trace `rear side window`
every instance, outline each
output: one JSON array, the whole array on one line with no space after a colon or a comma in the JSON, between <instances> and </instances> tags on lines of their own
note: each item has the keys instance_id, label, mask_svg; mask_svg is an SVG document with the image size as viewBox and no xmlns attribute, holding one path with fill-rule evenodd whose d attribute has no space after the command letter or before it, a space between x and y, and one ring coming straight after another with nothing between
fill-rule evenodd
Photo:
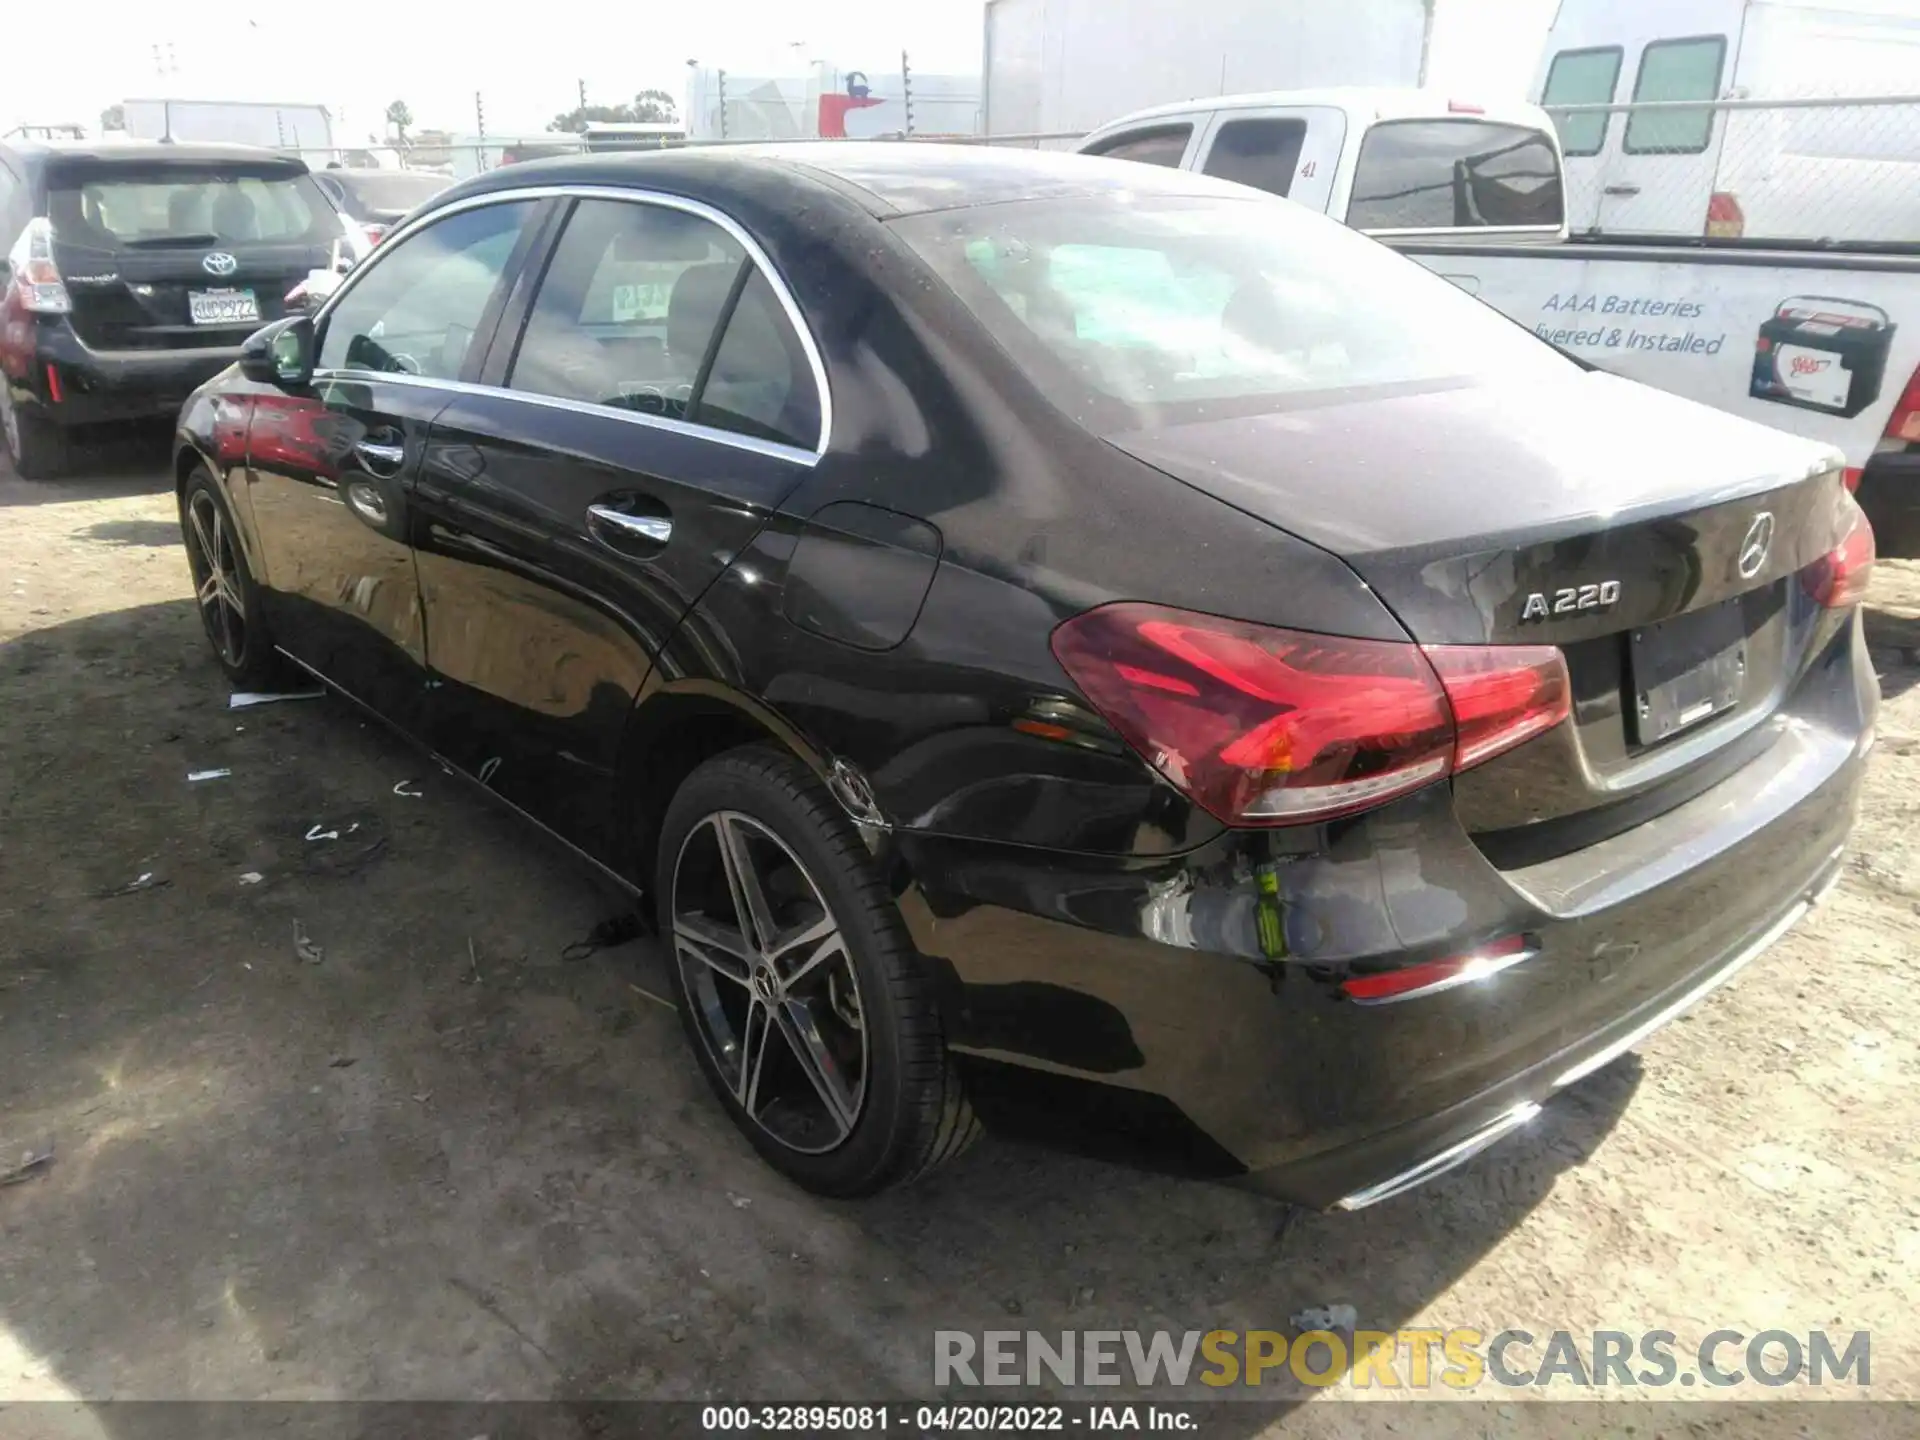
<instances>
[{"instance_id":1,"label":"rear side window","mask_svg":"<svg viewBox=\"0 0 1920 1440\"><path fill-rule=\"evenodd\" d=\"M1257 188L1279 196L1287 196L1307 133L1306 121L1296 118L1258 118L1229 121L1220 127L1212 143L1204 169L1207 174Z\"/></svg>"},{"instance_id":2,"label":"rear side window","mask_svg":"<svg viewBox=\"0 0 1920 1440\"><path fill-rule=\"evenodd\" d=\"M774 442L811 450L817 444L820 428L819 397L801 345L766 276L756 268L742 289L698 396L692 417L695 422Z\"/></svg>"},{"instance_id":3,"label":"rear side window","mask_svg":"<svg viewBox=\"0 0 1920 1440\"><path fill-rule=\"evenodd\" d=\"M1561 51L1553 59L1541 99L1545 107L1612 104L1623 57L1620 46ZM1566 157L1596 156L1603 149L1611 118L1608 111L1553 116Z\"/></svg>"},{"instance_id":4,"label":"rear side window","mask_svg":"<svg viewBox=\"0 0 1920 1440\"><path fill-rule=\"evenodd\" d=\"M1565 219L1561 176L1551 139L1543 132L1525 127L1468 119L1386 121L1368 130L1357 159L1347 222L1361 230L1558 226Z\"/></svg>"},{"instance_id":5,"label":"rear side window","mask_svg":"<svg viewBox=\"0 0 1920 1440\"><path fill-rule=\"evenodd\" d=\"M457 380L491 299L504 274L534 203L524 201L491 205L450 215L406 237L390 249L382 245L364 274L328 313L316 368L357 370Z\"/></svg>"},{"instance_id":6,"label":"rear side window","mask_svg":"<svg viewBox=\"0 0 1920 1440\"><path fill-rule=\"evenodd\" d=\"M242 245L251 242L324 246L341 234L335 212L308 174L279 168L202 167L176 164L146 166L118 165L59 172L50 180L49 217L64 244L107 250Z\"/></svg>"},{"instance_id":7,"label":"rear side window","mask_svg":"<svg viewBox=\"0 0 1920 1440\"><path fill-rule=\"evenodd\" d=\"M1718 99L1726 48L1725 36L1711 36L1649 43L1643 50L1633 96L1635 103ZM1711 109L1681 109L1633 112L1625 131L1624 150L1634 154L1683 154L1704 152L1710 141L1713 118Z\"/></svg>"},{"instance_id":8,"label":"rear side window","mask_svg":"<svg viewBox=\"0 0 1920 1440\"><path fill-rule=\"evenodd\" d=\"M1170 168L1179 167L1191 137L1191 124L1179 124L1134 131L1099 142L1084 153L1110 158L1130 160Z\"/></svg>"},{"instance_id":9,"label":"rear side window","mask_svg":"<svg viewBox=\"0 0 1920 1440\"><path fill-rule=\"evenodd\" d=\"M590 200L578 203L544 276L507 382L513 389L680 419L687 418L694 383L746 260L744 249L720 227L699 217L656 205Z\"/></svg>"}]
</instances>

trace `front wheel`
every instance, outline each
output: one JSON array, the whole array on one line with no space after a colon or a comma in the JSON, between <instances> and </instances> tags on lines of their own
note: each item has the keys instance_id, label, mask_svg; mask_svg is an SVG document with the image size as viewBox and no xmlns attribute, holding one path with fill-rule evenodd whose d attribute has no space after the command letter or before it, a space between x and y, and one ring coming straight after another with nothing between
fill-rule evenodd
<instances>
[{"instance_id":1,"label":"front wheel","mask_svg":"<svg viewBox=\"0 0 1920 1440\"><path fill-rule=\"evenodd\" d=\"M734 1122L768 1162L811 1192L842 1197L870 1195L924 1173L964 1149L979 1131L944 1043L931 980L850 821L810 771L783 752L753 745L717 757L695 771L676 794L662 826L656 893L680 1012L701 1068Z\"/></svg>"},{"instance_id":2,"label":"front wheel","mask_svg":"<svg viewBox=\"0 0 1920 1440\"><path fill-rule=\"evenodd\" d=\"M183 536L200 619L221 666L236 688L255 690L269 689L283 677L282 664L266 626L259 589L251 577L228 508L206 469L197 467L189 478L181 502Z\"/></svg>"}]
</instances>

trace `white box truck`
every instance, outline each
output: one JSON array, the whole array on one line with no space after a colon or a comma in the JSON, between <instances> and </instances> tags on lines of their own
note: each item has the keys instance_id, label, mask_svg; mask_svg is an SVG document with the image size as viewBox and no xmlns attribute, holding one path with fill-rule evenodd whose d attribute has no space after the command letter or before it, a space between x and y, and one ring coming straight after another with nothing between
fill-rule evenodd
<instances>
[{"instance_id":1,"label":"white box truck","mask_svg":"<svg viewBox=\"0 0 1920 1440\"><path fill-rule=\"evenodd\" d=\"M1337 85L1408 86L1420 84L1432 19L1432 0L1211 0L1199 5L1171 5L1162 0L986 0L982 84L986 135L1085 133L1121 114L1150 105L1249 91Z\"/></svg>"},{"instance_id":2,"label":"white box truck","mask_svg":"<svg viewBox=\"0 0 1920 1440\"><path fill-rule=\"evenodd\" d=\"M127 135L138 139L242 144L277 150L315 152L314 168L324 164L326 154L335 148L328 109L319 104L168 99L127 99L121 103Z\"/></svg>"}]
</instances>

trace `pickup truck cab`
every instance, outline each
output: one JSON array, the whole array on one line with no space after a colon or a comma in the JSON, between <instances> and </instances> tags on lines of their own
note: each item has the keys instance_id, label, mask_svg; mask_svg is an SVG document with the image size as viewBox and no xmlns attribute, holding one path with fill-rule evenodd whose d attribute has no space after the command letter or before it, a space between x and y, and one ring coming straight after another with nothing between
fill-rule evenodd
<instances>
[{"instance_id":1,"label":"pickup truck cab","mask_svg":"<svg viewBox=\"0 0 1920 1440\"><path fill-rule=\"evenodd\" d=\"M1267 190L1378 236L1430 236L1464 231L1483 239L1555 241L1566 237L1562 157L1554 125L1540 107L1520 102L1478 105L1421 90L1344 88L1205 98L1136 112L1096 130L1076 147L1081 153L1141 161L1200 172Z\"/></svg>"}]
</instances>

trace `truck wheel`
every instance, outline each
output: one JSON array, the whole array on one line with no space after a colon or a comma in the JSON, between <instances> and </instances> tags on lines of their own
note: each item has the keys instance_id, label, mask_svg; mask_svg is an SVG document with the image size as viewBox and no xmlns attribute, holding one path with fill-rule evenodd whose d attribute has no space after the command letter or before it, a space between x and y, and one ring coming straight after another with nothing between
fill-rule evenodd
<instances>
[{"instance_id":1,"label":"truck wheel","mask_svg":"<svg viewBox=\"0 0 1920 1440\"><path fill-rule=\"evenodd\" d=\"M867 1196L917 1177L963 1150L980 1131L945 1046L932 982L852 823L810 771L785 753L757 744L725 753L693 771L667 808L657 857L657 908L674 961L670 967L679 1010L699 1064L731 1118L765 1160L807 1190L833 1197Z\"/></svg>"},{"instance_id":2,"label":"truck wheel","mask_svg":"<svg viewBox=\"0 0 1920 1440\"><path fill-rule=\"evenodd\" d=\"M0 428L3 432L9 461L16 474L24 479L45 480L57 478L67 470L70 458L66 432L37 414L17 408L5 377L0 375Z\"/></svg>"}]
</instances>

